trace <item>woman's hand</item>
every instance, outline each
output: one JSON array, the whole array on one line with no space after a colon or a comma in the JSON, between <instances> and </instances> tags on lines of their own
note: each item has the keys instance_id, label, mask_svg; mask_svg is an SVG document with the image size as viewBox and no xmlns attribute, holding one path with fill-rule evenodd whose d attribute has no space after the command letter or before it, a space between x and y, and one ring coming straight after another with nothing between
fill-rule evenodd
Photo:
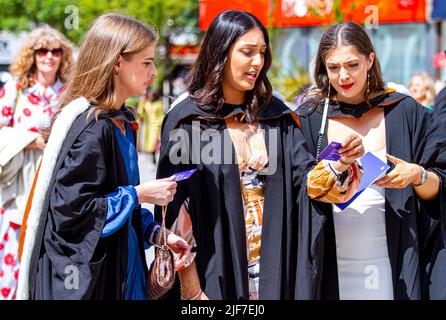
<instances>
[{"instance_id":1,"label":"woman's hand","mask_svg":"<svg viewBox=\"0 0 446 320\"><path fill-rule=\"evenodd\" d=\"M167 244L170 250L173 252L175 264L175 268L177 271L179 267L183 266L186 262L190 255L191 249L191 247L185 240L174 233L170 232L168 235L167 240Z\"/></svg>"},{"instance_id":2,"label":"woman's hand","mask_svg":"<svg viewBox=\"0 0 446 320\"><path fill-rule=\"evenodd\" d=\"M201 288L200 282L197 271L195 261L193 261L189 267L179 270L178 274L180 279L181 287L181 294L182 300L210 300Z\"/></svg>"},{"instance_id":3,"label":"woman's hand","mask_svg":"<svg viewBox=\"0 0 446 320\"><path fill-rule=\"evenodd\" d=\"M168 177L170 178L159 179L141 184L135 187L139 203L150 203L161 206L167 205L168 203L172 201L176 192L177 183L174 181L174 177Z\"/></svg>"},{"instance_id":4,"label":"woman's hand","mask_svg":"<svg viewBox=\"0 0 446 320\"><path fill-rule=\"evenodd\" d=\"M209 299L205 293L203 293L205 292L201 290L201 292L199 296L196 298L192 300L209 300Z\"/></svg>"},{"instance_id":5,"label":"woman's hand","mask_svg":"<svg viewBox=\"0 0 446 320\"><path fill-rule=\"evenodd\" d=\"M406 187L414 183L420 182L422 169L419 165L407 162L401 159L395 157L391 155L387 154L387 159L395 165L394 169L389 173L380 179L375 182L374 184L380 187L389 188L401 189Z\"/></svg>"},{"instance_id":6,"label":"woman's hand","mask_svg":"<svg viewBox=\"0 0 446 320\"><path fill-rule=\"evenodd\" d=\"M46 144L42 136L37 137L34 141L27 145L26 149L31 149L44 150L46 146Z\"/></svg>"},{"instance_id":7,"label":"woman's hand","mask_svg":"<svg viewBox=\"0 0 446 320\"><path fill-rule=\"evenodd\" d=\"M364 146L363 145L362 140L359 135L353 133L346 137L346 138L343 142L341 147L338 152L341 157L338 161L334 163L334 168L338 171L342 172L348 169L355 160L363 156L365 152Z\"/></svg>"}]
</instances>

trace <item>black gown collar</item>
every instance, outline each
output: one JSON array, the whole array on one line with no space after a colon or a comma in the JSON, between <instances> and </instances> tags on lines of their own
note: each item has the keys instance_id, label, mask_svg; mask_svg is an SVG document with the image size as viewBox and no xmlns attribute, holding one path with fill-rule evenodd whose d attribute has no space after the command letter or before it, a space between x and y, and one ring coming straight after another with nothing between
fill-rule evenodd
<instances>
[{"instance_id":1,"label":"black gown collar","mask_svg":"<svg viewBox=\"0 0 446 320\"><path fill-rule=\"evenodd\" d=\"M115 109L101 109L101 111L99 114L99 118L105 118L112 119L121 120L125 122L132 123L136 121L136 115L134 111L129 107L122 105L120 109L119 110ZM93 103L90 103L90 108L97 106Z\"/></svg>"},{"instance_id":2,"label":"black gown collar","mask_svg":"<svg viewBox=\"0 0 446 320\"><path fill-rule=\"evenodd\" d=\"M396 103L407 97L406 95L392 91L387 91L385 93L370 100L369 99L369 103L363 102L359 104L350 104L334 100L330 100L330 103L328 111L328 117L349 117L360 118L363 114L376 107L383 107L395 104ZM319 111L322 112L322 110Z\"/></svg>"},{"instance_id":3,"label":"black gown collar","mask_svg":"<svg viewBox=\"0 0 446 320\"><path fill-rule=\"evenodd\" d=\"M284 103L277 98L273 96L270 101L267 107L260 110L259 116L259 120L267 120L271 119L278 118L286 114L291 114L292 112ZM237 105L225 103L219 113L222 118L226 118L234 116L238 114L242 114L246 115L246 108L245 104ZM245 116L243 120L248 121L248 116Z\"/></svg>"}]
</instances>

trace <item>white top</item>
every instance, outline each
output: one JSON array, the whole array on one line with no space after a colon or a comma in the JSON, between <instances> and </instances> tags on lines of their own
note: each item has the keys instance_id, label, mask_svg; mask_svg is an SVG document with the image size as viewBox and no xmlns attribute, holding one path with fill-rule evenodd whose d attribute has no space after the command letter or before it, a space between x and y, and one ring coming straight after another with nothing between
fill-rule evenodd
<instances>
[{"instance_id":1,"label":"white top","mask_svg":"<svg viewBox=\"0 0 446 320\"><path fill-rule=\"evenodd\" d=\"M393 292L392 275L388 253L385 220L385 207L384 188L371 185L347 208L343 212L333 204L333 213L336 244L339 287L340 300L393 300ZM386 161L386 148L373 153L382 160Z\"/></svg>"}]
</instances>

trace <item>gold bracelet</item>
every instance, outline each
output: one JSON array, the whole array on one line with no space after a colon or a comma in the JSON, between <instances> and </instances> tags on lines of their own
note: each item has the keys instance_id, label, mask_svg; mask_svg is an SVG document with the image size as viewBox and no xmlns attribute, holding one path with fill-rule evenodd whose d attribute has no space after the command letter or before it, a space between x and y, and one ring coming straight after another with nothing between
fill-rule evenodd
<instances>
[{"instance_id":1,"label":"gold bracelet","mask_svg":"<svg viewBox=\"0 0 446 320\"><path fill-rule=\"evenodd\" d=\"M185 299L182 295L181 297L181 300L196 300L202 293L203 292L201 288L200 288L197 294L193 297L189 299Z\"/></svg>"},{"instance_id":2,"label":"gold bracelet","mask_svg":"<svg viewBox=\"0 0 446 320\"><path fill-rule=\"evenodd\" d=\"M197 295L190 299L191 300L196 300L202 293L203 292L201 288L200 289Z\"/></svg>"},{"instance_id":3,"label":"gold bracelet","mask_svg":"<svg viewBox=\"0 0 446 320\"><path fill-rule=\"evenodd\" d=\"M200 286L200 282L198 281L191 281L189 282L181 283L181 287L188 288L193 287L195 285Z\"/></svg>"}]
</instances>

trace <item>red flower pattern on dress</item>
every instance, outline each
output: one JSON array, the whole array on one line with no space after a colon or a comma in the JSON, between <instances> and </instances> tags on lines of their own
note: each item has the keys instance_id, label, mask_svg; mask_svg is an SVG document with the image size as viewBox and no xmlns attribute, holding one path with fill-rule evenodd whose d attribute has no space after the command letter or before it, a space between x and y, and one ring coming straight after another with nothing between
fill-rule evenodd
<instances>
[{"instance_id":1,"label":"red flower pattern on dress","mask_svg":"<svg viewBox=\"0 0 446 320\"><path fill-rule=\"evenodd\" d=\"M4 271L2 270L0 270L0 277L3 277L4 275Z\"/></svg>"},{"instance_id":2,"label":"red flower pattern on dress","mask_svg":"<svg viewBox=\"0 0 446 320\"><path fill-rule=\"evenodd\" d=\"M5 95L5 88L3 87L1 88L0 89L0 99L2 99Z\"/></svg>"},{"instance_id":3,"label":"red flower pattern on dress","mask_svg":"<svg viewBox=\"0 0 446 320\"><path fill-rule=\"evenodd\" d=\"M14 230L18 230L20 227L21 226L13 222L8 223L10 224L10 228Z\"/></svg>"},{"instance_id":4,"label":"red flower pattern on dress","mask_svg":"<svg viewBox=\"0 0 446 320\"><path fill-rule=\"evenodd\" d=\"M1 293L4 298L7 298L8 297L11 290L12 289L8 288L5 287L1 289Z\"/></svg>"},{"instance_id":5,"label":"red flower pattern on dress","mask_svg":"<svg viewBox=\"0 0 446 320\"><path fill-rule=\"evenodd\" d=\"M32 104L34 105L38 105L40 101L40 98L36 95L32 93L29 93L28 97L28 101Z\"/></svg>"},{"instance_id":6,"label":"red flower pattern on dress","mask_svg":"<svg viewBox=\"0 0 446 320\"><path fill-rule=\"evenodd\" d=\"M66 85L62 85L59 89L59 93L61 93L65 91L66 87Z\"/></svg>"},{"instance_id":7,"label":"red flower pattern on dress","mask_svg":"<svg viewBox=\"0 0 446 320\"><path fill-rule=\"evenodd\" d=\"M13 115L13 108L8 106L5 106L3 107L1 112L3 117L9 117Z\"/></svg>"},{"instance_id":8,"label":"red flower pattern on dress","mask_svg":"<svg viewBox=\"0 0 446 320\"><path fill-rule=\"evenodd\" d=\"M28 108L24 108L23 110L23 114L28 117L31 116L32 113L31 112Z\"/></svg>"},{"instance_id":9,"label":"red flower pattern on dress","mask_svg":"<svg viewBox=\"0 0 446 320\"><path fill-rule=\"evenodd\" d=\"M54 86L46 88L37 83L32 83L29 88L21 88L16 81L12 80L13 83L4 86L5 91L4 98L0 100L0 122L11 127L19 126L20 128L34 132L40 132L40 129L50 121L57 109L57 103L60 94L59 92L62 85L59 79ZM12 100L17 95L19 90L22 90L19 104L14 108ZM0 236L1 241L2 235Z\"/></svg>"},{"instance_id":10,"label":"red flower pattern on dress","mask_svg":"<svg viewBox=\"0 0 446 320\"><path fill-rule=\"evenodd\" d=\"M15 260L13 255L12 254L8 254L7 255L6 254L4 258L4 262L6 265L10 265L13 266L15 264Z\"/></svg>"},{"instance_id":11,"label":"red flower pattern on dress","mask_svg":"<svg viewBox=\"0 0 446 320\"><path fill-rule=\"evenodd\" d=\"M3 250L4 248L4 244L1 244L0 242L0 250Z\"/></svg>"},{"instance_id":12,"label":"red flower pattern on dress","mask_svg":"<svg viewBox=\"0 0 446 320\"><path fill-rule=\"evenodd\" d=\"M0 214L3 215L6 211L4 208L0 208Z\"/></svg>"},{"instance_id":13,"label":"red flower pattern on dress","mask_svg":"<svg viewBox=\"0 0 446 320\"><path fill-rule=\"evenodd\" d=\"M15 270L17 271L14 271L14 277L17 281L18 280L19 270Z\"/></svg>"},{"instance_id":14,"label":"red flower pattern on dress","mask_svg":"<svg viewBox=\"0 0 446 320\"><path fill-rule=\"evenodd\" d=\"M5 233L3 240L6 242L8 242L9 238L9 237L8 233Z\"/></svg>"},{"instance_id":15,"label":"red flower pattern on dress","mask_svg":"<svg viewBox=\"0 0 446 320\"><path fill-rule=\"evenodd\" d=\"M45 106L43 110L43 112L48 114L49 117L52 117L54 113L52 108L49 106Z\"/></svg>"}]
</instances>

